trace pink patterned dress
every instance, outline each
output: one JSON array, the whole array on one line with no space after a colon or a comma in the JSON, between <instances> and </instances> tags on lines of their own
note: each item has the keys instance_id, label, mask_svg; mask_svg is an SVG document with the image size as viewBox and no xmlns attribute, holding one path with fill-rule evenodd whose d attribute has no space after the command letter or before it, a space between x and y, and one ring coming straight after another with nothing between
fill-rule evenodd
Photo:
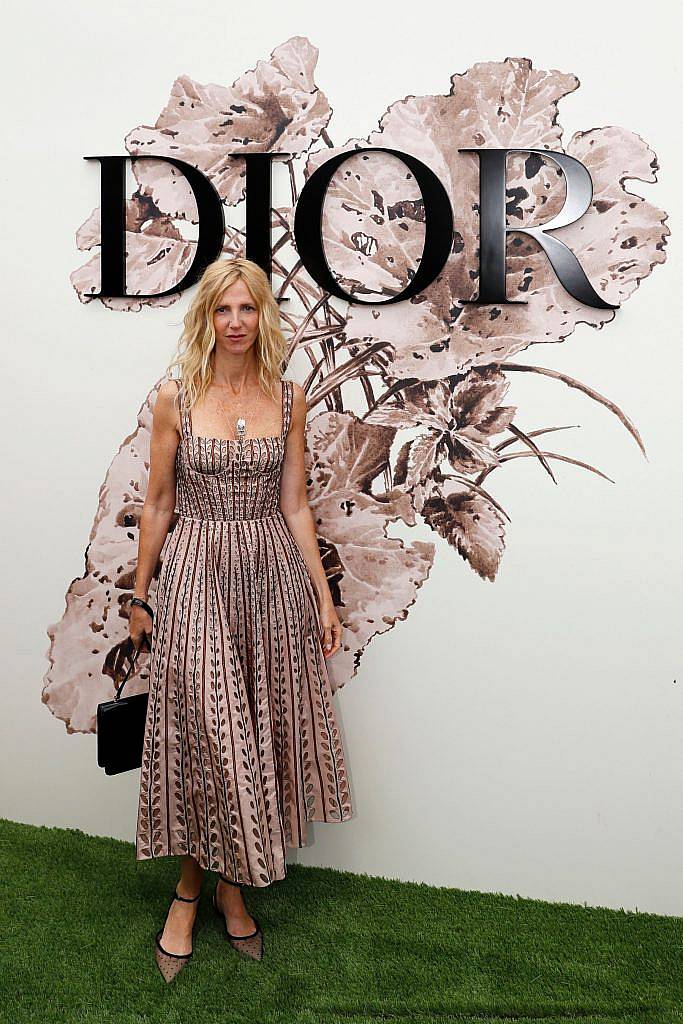
<instances>
[{"instance_id":1,"label":"pink patterned dress","mask_svg":"<svg viewBox=\"0 0 683 1024\"><path fill-rule=\"evenodd\" d=\"M262 887L285 877L285 846L304 847L308 821L341 822L353 816L344 751L333 704L314 586L305 562L279 508L280 480L292 405L293 383L282 381L282 433L278 436L226 440L192 435L190 416L181 408L182 436L176 459L178 519L166 542L156 593L150 668L150 687L142 758L136 840L136 859L190 854L207 870L219 871L239 883Z\"/></svg>"}]
</instances>

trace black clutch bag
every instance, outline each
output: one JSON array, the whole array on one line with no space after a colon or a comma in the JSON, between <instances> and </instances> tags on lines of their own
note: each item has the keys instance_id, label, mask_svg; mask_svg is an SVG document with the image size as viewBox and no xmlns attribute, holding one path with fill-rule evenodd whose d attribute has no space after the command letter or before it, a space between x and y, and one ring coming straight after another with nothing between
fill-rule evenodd
<instances>
[{"instance_id":1,"label":"black clutch bag","mask_svg":"<svg viewBox=\"0 0 683 1024\"><path fill-rule=\"evenodd\" d=\"M97 762L107 775L112 775L141 767L144 732L149 695L148 691L130 696L121 697L121 692L136 662L140 648L137 648L124 677L116 691L114 699L99 704L97 708Z\"/></svg>"}]
</instances>

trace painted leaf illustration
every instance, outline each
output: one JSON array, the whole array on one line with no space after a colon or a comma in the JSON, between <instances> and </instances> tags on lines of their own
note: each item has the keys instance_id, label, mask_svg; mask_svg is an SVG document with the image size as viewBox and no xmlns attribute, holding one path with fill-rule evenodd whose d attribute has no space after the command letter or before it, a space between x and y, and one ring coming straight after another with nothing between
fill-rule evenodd
<instances>
[{"instance_id":1,"label":"painted leaf illustration","mask_svg":"<svg viewBox=\"0 0 683 1024\"><path fill-rule=\"evenodd\" d=\"M310 480L309 499L321 545L326 554L322 561L330 564L330 551L334 551L334 572L328 575L342 627L342 647L327 664L334 691L355 674L363 651L373 637L390 629L398 619L403 619L427 576L433 560L434 545L418 541L410 545L387 534L388 523L399 518L410 524L415 521L408 493L398 490L373 495L372 485L386 466L394 432L391 428L366 426L351 414L322 413L311 420L307 443L307 472Z\"/></svg>"},{"instance_id":2,"label":"painted leaf illustration","mask_svg":"<svg viewBox=\"0 0 683 1024\"><path fill-rule=\"evenodd\" d=\"M218 85L201 85L185 75L174 81L169 101L152 128L141 126L130 132L126 139L126 147L131 154L177 157L193 164L211 181L226 205L235 205L245 197L245 163L229 155L242 152L283 152L296 156L309 149L329 122L332 112L325 96L315 85L314 72L318 51L304 37L294 37L272 52L270 60L260 62L228 88ZM143 191L152 196L159 209L171 216L193 222L197 221L196 203L185 177L169 165L154 161L136 160L132 168Z\"/></svg>"},{"instance_id":3,"label":"painted leaf illustration","mask_svg":"<svg viewBox=\"0 0 683 1024\"><path fill-rule=\"evenodd\" d=\"M408 442L402 456L407 462L402 483L409 487L424 480L446 458L454 469L464 472L473 472L500 464L497 454L488 440L510 426L516 408L499 405L510 384L501 371L473 370L454 383L448 381L420 382L402 389L402 405L380 406L369 413L364 419L364 423L409 427L417 426L428 428L427 432Z\"/></svg>"},{"instance_id":4,"label":"painted leaf illustration","mask_svg":"<svg viewBox=\"0 0 683 1024\"><path fill-rule=\"evenodd\" d=\"M481 577L493 582L503 554L504 524L502 516L491 503L456 480L446 479L431 485L430 489L419 487L416 499L419 510L430 526L446 540L472 567Z\"/></svg>"},{"instance_id":5,"label":"painted leaf illustration","mask_svg":"<svg viewBox=\"0 0 683 1024\"><path fill-rule=\"evenodd\" d=\"M117 671L124 650L129 647L128 620L129 605L134 589L140 519L148 482L152 410L161 379L141 406L135 430L123 441L112 461L100 490L98 507L86 551L84 575L72 581L66 595L66 607L61 619L48 628L50 643L48 654L50 665L44 679L42 698L54 715L66 722L67 732L90 732L95 730L97 704L112 698L126 668ZM144 648L138 655L135 669L126 681L124 693L130 695L148 690L149 652ZM150 585L151 601L156 590L155 578Z\"/></svg>"},{"instance_id":6,"label":"painted leaf illustration","mask_svg":"<svg viewBox=\"0 0 683 1024\"><path fill-rule=\"evenodd\" d=\"M528 59L510 58L502 63L479 63L462 75L453 75L450 96L408 97L393 104L380 121L380 129L359 144L358 140L308 158L308 174L334 152L361 146L381 146L413 153L434 169L451 198L455 219L452 255L436 281L413 300L384 307L356 304L349 309L346 339L364 346L384 340L392 344L391 376L433 380L508 357L534 343L559 341L570 335L580 321L596 326L614 318L614 311L591 308L575 301L563 288L539 245L525 234L508 238L508 298L526 303L498 307L463 304L477 294L479 172L477 156L458 150L486 146L562 150L557 101L579 85L575 76L535 70ZM656 157L642 140L623 129L611 127L574 135L566 151L586 164L596 187L592 205L579 221L555 232L576 255L597 291L613 304L623 301L656 264L664 261L665 213L623 187L627 178L655 181ZM332 269L349 286L354 278L374 281L379 297L396 293L406 285L422 250L424 228L414 211L420 195L414 180L405 168L401 193L384 199L387 156L358 154L333 175L327 201L329 228L344 254ZM562 208L565 195L564 178L555 164L532 154L511 154L507 161L508 226L540 226ZM353 242L353 230L368 236L360 250ZM397 217L405 242L396 248ZM353 195L349 194L347 178L353 179Z\"/></svg>"},{"instance_id":7,"label":"painted leaf illustration","mask_svg":"<svg viewBox=\"0 0 683 1024\"><path fill-rule=\"evenodd\" d=\"M203 86L186 76L180 76L173 85L170 99L153 128L141 126L131 131L124 142L130 155L170 156L197 167L214 185L226 205L234 205L245 199L245 162L230 157L230 153L275 151L299 155L316 142L332 114L324 94L316 88L313 75L318 52L306 38L294 37L274 50L269 61L259 61L255 68L239 78L231 88L214 85ZM138 187L126 206L127 298L104 298L103 303L113 309L138 311L143 305L164 306L177 301L180 293L136 300L135 292L152 296L169 288L182 279L194 258L196 242L184 237L174 220L197 223L196 201L184 175L170 165L159 161L139 159L131 163ZM100 256L97 250L90 261L70 276L81 302L100 288ZM79 248L90 249L100 245L99 207L76 233ZM243 255L244 240L234 228L227 227L223 256Z\"/></svg>"},{"instance_id":8,"label":"painted leaf illustration","mask_svg":"<svg viewBox=\"0 0 683 1024\"><path fill-rule=\"evenodd\" d=\"M144 302L160 306L170 305L177 301L179 293L148 300L137 298L136 293L144 294L162 292L184 277L194 257L196 243L184 239L171 219L160 212L151 200L137 192L132 199L126 202L126 280L128 296L121 298L105 297L101 300L108 308L120 310L140 310ZM99 248L101 235L100 210L98 206L79 229L76 236L79 249L96 249L91 259L71 274L71 282L83 303L89 301L92 294L100 290L101 264Z\"/></svg>"}]
</instances>

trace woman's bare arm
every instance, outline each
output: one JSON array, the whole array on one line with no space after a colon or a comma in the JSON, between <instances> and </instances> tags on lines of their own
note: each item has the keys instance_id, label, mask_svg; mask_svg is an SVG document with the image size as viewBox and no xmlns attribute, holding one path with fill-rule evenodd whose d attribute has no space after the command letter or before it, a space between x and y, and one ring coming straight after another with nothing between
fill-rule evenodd
<instances>
[{"instance_id":1,"label":"woman's bare arm","mask_svg":"<svg viewBox=\"0 0 683 1024\"><path fill-rule=\"evenodd\" d=\"M177 385L169 379L161 385L154 405L150 449L150 470L147 491L141 515L134 596L147 600L150 582L154 574L162 547L174 514L176 499L176 484L175 461L179 438L179 417L174 401L177 391ZM140 636L145 618L149 618L143 608L133 605L130 616L130 633L134 640Z\"/></svg>"},{"instance_id":2,"label":"woman's bare arm","mask_svg":"<svg viewBox=\"0 0 683 1024\"><path fill-rule=\"evenodd\" d=\"M305 472L305 430L307 409L305 394L300 385L294 382L291 424L287 437L280 489L280 509L307 565L317 593L321 624L324 632L323 640L326 656L333 654L340 646L341 625L335 609L320 556L315 523L308 501Z\"/></svg>"}]
</instances>

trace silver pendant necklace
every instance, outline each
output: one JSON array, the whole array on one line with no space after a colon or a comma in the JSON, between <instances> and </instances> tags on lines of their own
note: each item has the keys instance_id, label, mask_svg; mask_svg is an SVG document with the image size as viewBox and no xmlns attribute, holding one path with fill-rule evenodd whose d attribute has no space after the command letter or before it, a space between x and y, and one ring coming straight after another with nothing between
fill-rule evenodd
<instances>
[{"instance_id":1,"label":"silver pendant necklace","mask_svg":"<svg viewBox=\"0 0 683 1024\"><path fill-rule=\"evenodd\" d=\"M243 459L243 445L246 438L246 418L241 414L236 420L236 429L238 444L238 463L241 467ZM253 404L252 412L256 409L261 397L261 390L259 387L257 397ZM219 408L227 413L228 411L219 400ZM218 387L228 387L223 385L214 385Z\"/></svg>"},{"instance_id":2,"label":"silver pendant necklace","mask_svg":"<svg viewBox=\"0 0 683 1024\"><path fill-rule=\"evenodd\" d=\"M239 417L236 422L236 425L239 443L238 452L238 464L241 470L242 462L243 446L246 430L246 421L243 417Z\"/></svg>"}]
</instances>

